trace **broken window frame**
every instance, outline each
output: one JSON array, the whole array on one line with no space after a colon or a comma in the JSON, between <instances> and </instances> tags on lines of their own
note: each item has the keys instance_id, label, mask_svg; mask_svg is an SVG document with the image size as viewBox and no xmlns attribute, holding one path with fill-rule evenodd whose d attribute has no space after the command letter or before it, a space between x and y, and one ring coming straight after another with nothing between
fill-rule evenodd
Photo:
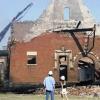
<instances>
[{"instance_id":1,"label":"broken window frame","mask_svg":"<svg viewBox=\"0 0 100 100\"><path fill-rule=\"evenodd\" d=\"M37 52L27 52L27 65L37 65ZM29 60L30 59L32 60Z\"/></svg>"},{"instance_id":2,"label":"broken window frame","mask_svg":"<svg viewBox=\"0 0 100 100\"><path fill-rule=\"evenodd\" d=\"M73 65L72 54L72 50L64 50L66 51L59 50L55 50L54 58L55 56L54 60L55 58L55 67L53 68L58 69L59 67L59 56L63 56L63 55L67 57L68 56L70 58L66 58L66 63L68 63L68 67L71 68L75 67Z\"/></svg>"}]
</instances>

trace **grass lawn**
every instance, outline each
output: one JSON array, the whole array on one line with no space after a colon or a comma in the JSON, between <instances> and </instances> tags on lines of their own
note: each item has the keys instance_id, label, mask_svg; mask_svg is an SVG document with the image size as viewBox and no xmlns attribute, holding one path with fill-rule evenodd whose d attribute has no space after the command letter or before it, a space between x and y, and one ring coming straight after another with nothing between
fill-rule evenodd
<instances>
[{"instance_id":1,"label":"grass lawn","mask_svg":"<svg viewBox=\"0 0 100 100\"><path fill-rule=\"evenodd\" d=\"M40 95L26 94L0 94L0 100L45 100L45 96L44 95ZM72 96L68 96L69 100L100 100L100 98L96 97L84 97ZM60 96L61 95L55 95L55 100L62 100Z\"/></svg>"}]
</instances>

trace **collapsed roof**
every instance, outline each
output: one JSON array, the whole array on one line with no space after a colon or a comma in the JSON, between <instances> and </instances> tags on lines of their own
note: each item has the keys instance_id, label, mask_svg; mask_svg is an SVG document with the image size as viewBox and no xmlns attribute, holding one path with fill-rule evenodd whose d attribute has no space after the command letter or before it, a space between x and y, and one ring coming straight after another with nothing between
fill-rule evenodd
<instances>
[{"instance_id":1,"label":"collapsed roof","mask_svg":"<svg viewBox=\"0 0 100 100\"><path fill-rule=\"evenodd\" d=\"M84 5L83 0L52 0L50 4L46 10L44 10L40 17L35 21L33 22L18 22L13 24L12 31L12 37L16 39L16 41L22 41L27 42L31 40L33 38L43 33L44 32L48 31L52 31L57 28L62 28L60 29L68 28L66 29L73 28L71 29L75 28L78 22L81 21L82 24L79 26L82 28L89 27L93 27L93 26L95 22L95 21L92 16L90 12L86 6ZM68 16L70 17L66 20L64 18L64 11L67 7L69 14Z\"/></svg>"}]
</instances>

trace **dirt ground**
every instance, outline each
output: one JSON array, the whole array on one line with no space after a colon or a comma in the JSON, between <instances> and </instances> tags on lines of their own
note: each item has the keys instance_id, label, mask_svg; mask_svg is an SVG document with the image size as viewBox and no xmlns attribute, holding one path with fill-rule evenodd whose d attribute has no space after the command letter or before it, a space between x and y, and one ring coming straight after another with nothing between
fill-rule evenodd
<instances>
[{"instance_id":1,"label":"dirt ground","mask_svg":"<svg viewBox=\"0 0 100 100\"><path fill-rule=\"evenodd\" d=\"M45 100L45 95L40 95L26 94L16 94L9 93L5 94L0 94L0 100ZM68 96L69 100L100 100L100 97L86 97L72 96ZM63 99L59 96L61 95L55 95L55 100L61 100Z\"/></svg>"}]
</instances>

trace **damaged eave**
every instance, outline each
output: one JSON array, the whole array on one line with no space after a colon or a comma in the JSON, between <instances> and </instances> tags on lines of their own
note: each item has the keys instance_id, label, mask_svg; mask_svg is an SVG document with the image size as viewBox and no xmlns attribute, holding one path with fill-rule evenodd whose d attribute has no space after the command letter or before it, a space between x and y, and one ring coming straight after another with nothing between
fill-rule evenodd
<instances>
[{"instance_id":1,"label":"damaged eave","mask_svg":"<svg viewBox=\"0 0 100 100\"><path fill-rule=\"evenodd\" d=\"M69 29L57 30L52 31L55 32L71 32L69 33L76 32L83 32L90 31L94 31L94 28L82 28L78 29Z\"/></svg>"}]
</instances>

